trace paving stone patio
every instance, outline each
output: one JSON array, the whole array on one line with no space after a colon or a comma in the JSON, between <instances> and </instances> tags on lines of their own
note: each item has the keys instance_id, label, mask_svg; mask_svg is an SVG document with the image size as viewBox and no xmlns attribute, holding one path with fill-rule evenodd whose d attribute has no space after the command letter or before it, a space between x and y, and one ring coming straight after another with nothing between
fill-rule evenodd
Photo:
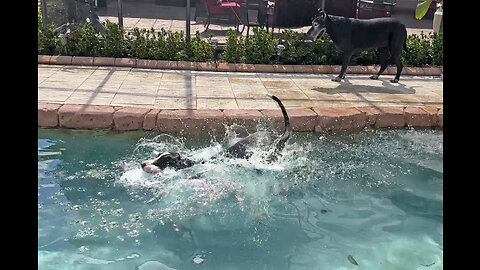
<instances>
[{"instance_id":1,"label":"paving stone patio","mask_svg":"<svg viewBox=\"0 0 480 270\"><path fill-rule=\"evenodd\" d=\"M334 108L376 106L402 107L411 106L430 106L443 109L443 81L437 76L402 76L399 84L390 83L391 75L384 75L378 80L371 80L368 75L347 74L347 79L340 83L331 81L335 74L256 73L191 71L131 68L127 67L111 67L47 65L38 64L38 102L64 104L100 105L144 108L151 109L219 109L224 110L253 109L257 110L268 109L278 109L277 105L264 94L268 92L279 97L287 108Z\"/></svg>"}]
</instances>

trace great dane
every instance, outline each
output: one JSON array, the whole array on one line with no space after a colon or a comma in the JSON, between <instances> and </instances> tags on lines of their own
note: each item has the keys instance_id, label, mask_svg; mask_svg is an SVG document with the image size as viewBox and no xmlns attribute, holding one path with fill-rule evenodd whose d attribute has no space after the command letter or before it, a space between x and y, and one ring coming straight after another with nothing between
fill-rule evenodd
<instances>
[{"instance_id":1,"label":"great dane","mask_svg":"<svg viewBox=\"0 0 480 270\"><path fill-rule=\"evenodd\" d=\"M196 164L195 162L187 158L183 157L178 153L170 152L165 152L157 155L156 159L150 160L146 160L141 163L141 166L145 172L154 174L162 172L166 168L173 168L174 170L178 170L190 167ZM240 140L227 147L225 151L226 156L238 158L246 158L252 155L248 148L255 143L257 139L268 136L267 132L259 131L240 139ZM266 95L277 102L282 112L284 119L285 129L283 134L275 144L275 148L272 154L267 159L267 161L274 161L281 152L292 133L287 112L281 101L275 96L268 94Z\"/></svg>"},{"instance_id":2,"label":"great dane","mask_svg":"<svg viewBox=\"0 0 480 270\"><path fill-rule=\"evenodd\" d=\"M370 77L372 79L377 79L384 71L390 63L395 64L397 68L397 72L395 78L390 82L398 83L403 67L401 60L402 49L408 52L406 45L407 32L405 26L398 20L391 18L357 19L329 15L324 11L320 9L319 14L312 22L312 27L307 31L307 36L314 41L322 36L325 32L329 34L334 45L339 51L343 52L342 66L340 74L332 80L339 82L345 78L346 70L352 56L366 50L377 49L380 59L381 66L378 74Z\"/></svg>"}]
</instances>

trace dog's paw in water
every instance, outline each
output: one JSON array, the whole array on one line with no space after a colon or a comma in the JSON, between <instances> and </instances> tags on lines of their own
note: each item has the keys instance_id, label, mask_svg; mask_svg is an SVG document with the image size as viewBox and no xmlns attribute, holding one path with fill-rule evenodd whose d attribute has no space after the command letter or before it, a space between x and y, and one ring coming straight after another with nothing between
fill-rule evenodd
<instances>
[{"instance_id":1,"label":"dog's paw in water","mask_svg":"<svg viewBox=\"0 0 480 270\"><path fill-rule=\"evenodd\" d=\"M373 75L369 77L371 78L369 79L376 80L380 77L377 75Z\"/></svg>"},{"instance_id":2,"label":"dog's paw in water","mask_svg":"<svg viewBox=\"0 0 480 270\"><path fill-rule=\"evenodd\" d=\"M336 78L332 79L332 81L337 82L341 82L341 79L343 78L339 77L334 77Z\"/></svg>"},{"instance_id":3,"label":"dog's paw in water","mask_svg":"<svg viewBox=\"0 0 480 270\"><path fill-rule=\"evenodd\" d=\"M389 81L392 83L398 83L399 81L399 79L394 79Z\"/></svg>"}]
</instances>

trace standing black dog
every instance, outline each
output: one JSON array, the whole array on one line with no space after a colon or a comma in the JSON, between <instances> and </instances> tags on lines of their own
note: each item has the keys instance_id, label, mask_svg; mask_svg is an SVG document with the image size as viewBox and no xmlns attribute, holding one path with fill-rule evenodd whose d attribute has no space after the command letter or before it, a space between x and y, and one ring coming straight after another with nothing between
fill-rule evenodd
<instances>
[{"instance_id":1,"label":"standing black dog","mask_svg":"<svg viewBox=\"0 0 480 270\"><path fill-rule=\"evenodd\" d=\"M366 50L377 49L380 57L381 67L378 74L370 77L372 79L377 79L384 71L390 62L396 64L397 72L395 78L390 82L398 83L403 66L401 60L402 49L408 52L406 45L407 32L405 27L400 21L391 18L359 19L355 19L329 15L322 10L319 10L319 16L312 21L312 27L307 31L307 36L315 40L320 37L326 32L331 38L335 47L343 53L342 66L339 76L331 80L339 82L345 77L346 70L352 56Z\"/></svg>"}]
</instances>

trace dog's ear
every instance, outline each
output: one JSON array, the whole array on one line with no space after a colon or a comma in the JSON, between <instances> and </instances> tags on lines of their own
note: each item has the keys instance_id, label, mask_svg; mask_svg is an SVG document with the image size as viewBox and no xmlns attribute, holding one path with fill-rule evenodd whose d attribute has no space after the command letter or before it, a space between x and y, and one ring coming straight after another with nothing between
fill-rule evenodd
<instances>
[{"instance_id":1,"label":"dog's ear","mask_svg":"<svg viewBox=\"0 0 480 270\"><path fill-rule=\"evenodd\" d=\"M328 14L323 10L320 7L318 10L318 17L319 17L323 20L330 20L330 18Z\"/></svg>"},{"instance_id":2,"label":"dog's ear","mask_svg":"<svg viewBox=\"0 0 480 270\"><path fill-rule=\"evenodd\" d=\"M324 10L320 9L319 16L323 19L321 20L326 20L324 19L328 18L328 16L326 12Z\"/></svg>"},{"instance_id":3,"label":"dog's ear","mask_svg":"<svg viewBox=\"0 0 480 270\"><path fill-rule=\"evenodd\" d=\"M324 11L325 17L326 20L330 20L330 19L329 15L325 12Z\"/></svg>"},{"instance_id":4,"label":"dog's ear","mask_svg":"<svg viewBox=\"0 0 480 270\"><path fill-rule=\"evenodd\" d=\"M311 19L312 21L316 19L318 16L319 18L320 12L323 10L320 8L318 8L316 12L313 13Z\"/></svg>"}]
</instances>

